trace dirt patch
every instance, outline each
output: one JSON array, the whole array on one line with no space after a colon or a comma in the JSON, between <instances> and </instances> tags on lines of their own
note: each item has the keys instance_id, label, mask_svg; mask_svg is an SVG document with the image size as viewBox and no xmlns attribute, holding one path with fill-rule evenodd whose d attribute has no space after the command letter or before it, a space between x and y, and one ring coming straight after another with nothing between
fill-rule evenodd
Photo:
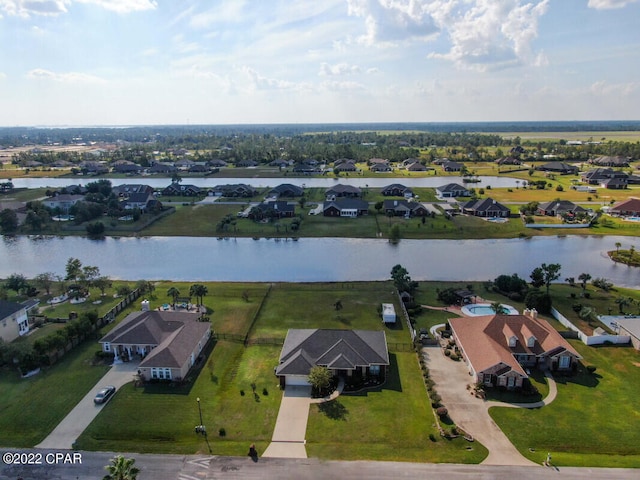
<instances>
[{"instance_id":1,"label":"dirt patch","mask_svg":"<svg viewBox=\"0 0 640 480\"><path fill-rule=\"evenodd\" d=\"M640 367L640 362L632 362L633 365L637 367Z\"/></svg>"}]
</instances>

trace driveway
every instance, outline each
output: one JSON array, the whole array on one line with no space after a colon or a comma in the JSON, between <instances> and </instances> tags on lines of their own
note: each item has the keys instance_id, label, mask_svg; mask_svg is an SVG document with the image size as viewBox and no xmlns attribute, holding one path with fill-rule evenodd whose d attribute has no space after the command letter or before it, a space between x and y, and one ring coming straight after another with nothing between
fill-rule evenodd
<instances>
[{"instance_id":1,"label":"driveway","mask_svg":"<svg viewBox=\"0 0 640 480\"><path fill-rule=\"evenodd\" d=\"M466 389L473 382L466 365L463 361L455 362L446 357L439 346L423 347L423 353L436 389L454 422L485 446L489 451L489 456L481 463L491 465L537 465L521 455L491 418L488 412L488 407L496 405L477 398Z\"/></svg>"},{"instance_id":2,"label":"driveway","mask_svg":"<svg viewBox=\"0 0 640 480\"><path fill-rule=\"evenodd\" d=\"M107 385L112 385L119 389L121 387L134 379L134 376L137 372L138 362L129 362L114 365L96 384L74 408L40 444L35 447L39 448L60 449L72 449L75 441L102 409L102 406L96 406L93 401L94 396L100 388Z\"/></svg>"},{"instance_id":3,"label":"driveway","mask_svg":"<svg viewBox=\"0 0 640 480\"><path fill-rule=\"evenodd\" d=\"M305 443L306 430L311 400L311 387L299 386L288 386L284 391L271 443L262 455L264 457L297 458L307 458Z\"/></svg>"}]
</instances>

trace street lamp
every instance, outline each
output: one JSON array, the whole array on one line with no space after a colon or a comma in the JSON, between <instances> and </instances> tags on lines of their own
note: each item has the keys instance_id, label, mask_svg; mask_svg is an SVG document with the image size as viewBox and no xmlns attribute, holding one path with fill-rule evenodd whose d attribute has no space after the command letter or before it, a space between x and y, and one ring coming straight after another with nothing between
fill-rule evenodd
<instances>
[{"instance_id":1,"label":"street lamp","mask_svg":"<svg viewBox=\"0 0 640 480\"><path fill-rule=\"evenodd\" d=\"M194 428L196 433L201 433L206 436L206 430L203 424L202 412L201 410L200 399L198 396L196 400L197 401L199 414L200 424Z\"/></svg>"}]
</instances>

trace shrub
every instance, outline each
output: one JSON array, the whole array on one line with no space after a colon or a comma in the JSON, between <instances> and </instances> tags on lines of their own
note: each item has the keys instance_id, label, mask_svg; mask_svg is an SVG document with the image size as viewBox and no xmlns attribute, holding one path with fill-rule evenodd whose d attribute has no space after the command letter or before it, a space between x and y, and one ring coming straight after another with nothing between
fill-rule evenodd
<instances>
[{"instance_id":1,"label":"shrub","mask_svg":"<svg viewBox=\"0 0 640 480\"><path fill-rule=\"evenodd\" d=\"M243 396L245 395L245 392L242 388L240 391L240 395Z\"/></svg>"},{"instance_id":2,"label":"shrub","mask_svg":"<svg viewBox=\"0 0 640 480\"><path fill-rule=\"evenodd\" d=\"M582 309L583 305L580 303L574 303L572 306L573 311L577 313L579 313Z\"/></svg>"},{"instance_id":3,"label":"shrub","mask_svg":"<svg viewBox=\"0 0 640 480\"><path fill-rule=\"evenodd\" d=\"M226 429L224 427L220 427L218 432L220 437L225 437L226 435Z\"/></svg>"},{"instance_id":4,"label":"shrub","mask_svg":"<svg viewBox=\"0 0 640 480\"><path fill-rule=\"evenodd\" d=\"M439 417L444 417L448 415L448 411L446 407L442 406L436 409L436 412Z\"/></svg>"},{"instance_id":5,"label":"shrub","mask_svg":"<svg viewBox=\"0 0 640 480\"><path fill-rule=\"evenodd\" d=\"M547 314L551 311L552 301L550 295L544 292L537 289L531 289L527 294L524 301L527 308L531 309L535 308L539 313Z\"/></svg>"},{"instance_id":6,"label":"shrub","mask_svg":"<svg viewBox=\"0 0 640 480\"><path fill-rule=\"evenodd\" d=\"M595 365L588 365L586 368L588 372L592 374L595 373L595 372L597 368Z\"/></svg>"},{"instance_id":7,"label":"shrub","mask_svg":"<svg viewBox=\"0 0 640 480\"><path fill-rule=\"evenodd\" d=\"M430 433L429 436L430 441L434 442L438 441L437 440L436 436L432 433Z\"/></svg>"},{"instance_id":8,"label":"shrub","mask_svg":"<svg viewBox=\"0 0 640 480\"><path fill-rule=\"evenodd\" d=\"M451 356L451 351L450 349L446 349L445 352L445 356L449 356L447 357Z\"/></svg>"},{"instance_id":9,"label":"shrub","mask_svg":"<svg viewBox=\"0 0 640 480\"><path fill-rule=\"evenodd\" d=\"M264 387L262 391L263 396L268 396L268 391L266 387Z\"/></svg>"}]
</instances>

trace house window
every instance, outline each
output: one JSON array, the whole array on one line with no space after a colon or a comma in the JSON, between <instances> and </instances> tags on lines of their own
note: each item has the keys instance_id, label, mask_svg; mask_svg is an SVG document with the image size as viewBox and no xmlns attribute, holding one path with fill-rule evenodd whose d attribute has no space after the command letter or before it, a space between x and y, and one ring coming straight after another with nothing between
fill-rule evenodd
<instances>
[{"instance_id":1,"label":"house window","mask_svg":"<svg viewBox=\"0 0 640 480\"><path fill-rule=\"evenodd\" d=\"M379 375L380 373L380 366L378 365L373 365L369 367L369 371L371 375Z\"/></svg>"},{"instance_id":2,"label":"house window","mask_svg":"<svg viewBox=\"0 0 640 480\"><path fill-rule=\"evenodd\" d=\"M508 378L508 386L509 388L513 388L515 385L515 377L511 376L509 377Z\"/></svg>"},{"instance_id":3,"label":"house window","mask_svg":"<svg viewBox=\"0 0 640 480\"><path fill-rule=\"evenodd\" d=\"M570 366L571 360L569 356L561 356L559 359L559 368L563 369L565 368L569 368Z\"/></svg>"},{"instance_id":4,"label":"house window","mask_svg":"<svg viewBox=\"0 0 640 480\"><path fill-rule=\"evenodd\" d=\"M165 368L164 371L164 378L170 380L172 379L171 369L169 368Z\"/></svg>"},{"instance_id":5,"label":"house window","mask_svg":"<svg viewBox=\"0 0 640 480\"><path fill-rule=\"evenodd\" d=\"M491 383L491 374L483 374L483 383L487 385L490 385Z\"/></svg>"},{"instance_id":6,"label":"house window","mask_svg":"<svg viewBox=\"0 0 640 480\"><path fill-rule=\"evenodd\" d=\"M109 352L111 351L110 346L110 344L108 343L104 343L104 344L103 348L105 352Z\"/></svg>"}]
</instances>

